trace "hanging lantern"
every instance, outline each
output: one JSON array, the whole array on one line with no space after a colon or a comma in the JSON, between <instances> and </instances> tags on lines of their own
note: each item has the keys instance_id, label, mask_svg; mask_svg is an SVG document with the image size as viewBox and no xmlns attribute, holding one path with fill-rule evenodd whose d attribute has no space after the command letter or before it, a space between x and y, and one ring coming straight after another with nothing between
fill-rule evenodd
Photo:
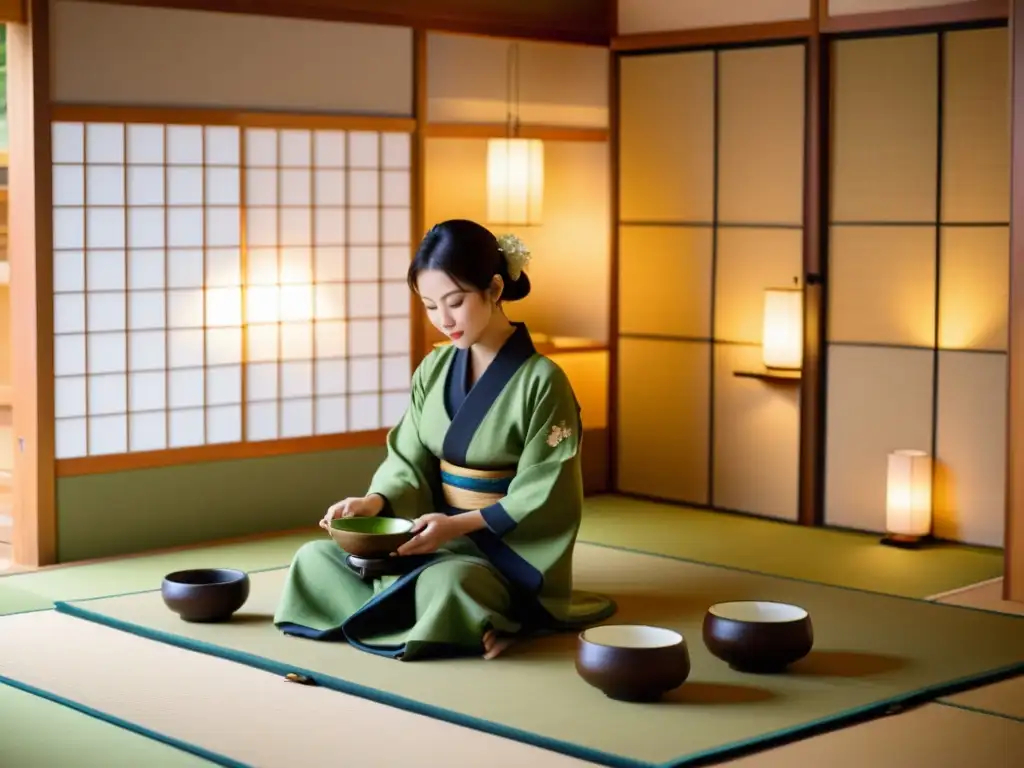
<instances>
[{"instance_id":1,"label":"hanging lantern","mask_svg":"<svg viewBox=\"0 0 1024 768\"><path fill-rule=\"evenodd\" d=\"M542 141L533 139L507 138L508 139L489 139L487 165L488 221L492 224L528 226L540 224L542 219L544 187L544 147Z\"/></svg>"}]
</instances>

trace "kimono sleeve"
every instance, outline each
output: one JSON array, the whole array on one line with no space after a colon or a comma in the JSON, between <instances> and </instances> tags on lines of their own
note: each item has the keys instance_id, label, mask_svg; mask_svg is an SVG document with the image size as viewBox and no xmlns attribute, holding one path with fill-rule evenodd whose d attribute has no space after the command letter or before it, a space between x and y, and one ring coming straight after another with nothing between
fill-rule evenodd
<instances>
[{"instance_id":1,"label":"kimono sleeve","mask_svg":"<svg viewBox=\"0 0 1024 768\"><path fill-rule=\"evenodd\" d=\"M410 404L399 422L389 431L386 442L386 457L373 476L366 495L377 494L383 497L385 505L381 515L414 518L433 511L431 478L436 474L437 459L419 438L423 404L426 396L425 371L433 361L428 357L414 372L411 385Z\"/></svg>"},{"instance_id":2,"label":"kimono sleeve","mask_svg":"<svg viewBox=\"0 0 1024 768\"><path fill-rule=\"evenodd\" d=\"M531 515L541 515L543 520L530 519L531 529L539 532L549 528L556 529L567 519L564 513L580 508L582 497L582 481L579 452L582 428L579 405L568 379L560 369L556 369L556 374L548 378L535 400L527 405L529 416L524 447L515 476L503 500L480 510L486 525L495 534L503 536L514 530ZM545 511L554 511L552 505L560 507L559 513L549 516Z\"/></svg>"}]
</instances>

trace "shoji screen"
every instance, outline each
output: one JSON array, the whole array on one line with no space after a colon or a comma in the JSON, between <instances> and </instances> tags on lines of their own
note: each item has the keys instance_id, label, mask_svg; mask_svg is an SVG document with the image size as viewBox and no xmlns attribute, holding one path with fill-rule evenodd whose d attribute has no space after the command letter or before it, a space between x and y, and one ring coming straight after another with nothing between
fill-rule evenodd
<instances>
[{"instance_id":1,"label":"shoji screen","mask_svg":"<svg viewBox=\"0 0 1024 768\"><path fill-rule=\"evenodd\" d=\"M764 288L792 285L793 277L802 277L802 199L805 47L785 46L621 57L620 229L618 409L618 488L624 492L793 519L797 508L798 388L734 376L737 371L759 369Z\"/></svg>"},{"instance_id":2,"label":"shoji screen","mask_svg":"<svg viewBox=\"0 0 1024 768\"><path fill-rule=\"evenodd\" d=\"M55 375L56 455L59 459L372 430L395 424L407 402L409 381L409 300L403 281L410 250L410 146L408 134L228 126L60 122L53 124Z\"/></svg>"},{"instance_id":3,"label":"shoji screen","mask_svg":"<svg viewBox=\"0 0 1024 768\"><path fill-rule=\"evenodd\" d=\"M995 546L1002 542L1006 379L1006 317L1008 298L1009 143L1008 41L1005 28L839 41L833 47L835 81L830 263L826 521L833 525L876 531L884 529L887 452L902 448L922 449L936 456L935 486L936 533L942 537Z\"/></svg>"}]
</instances>

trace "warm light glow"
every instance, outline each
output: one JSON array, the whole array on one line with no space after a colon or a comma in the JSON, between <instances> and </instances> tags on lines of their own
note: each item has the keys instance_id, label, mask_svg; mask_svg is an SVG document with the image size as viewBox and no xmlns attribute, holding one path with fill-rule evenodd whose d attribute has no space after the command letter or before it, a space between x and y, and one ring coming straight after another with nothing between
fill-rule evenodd
<instances>
[{"instance_id":1,"label":"warm light glow","mask_svg":"<svg viewBox=\"0 0 1024 768\"><path fill-rule=\"evenodd\" d=\"M488 197L488 222L492 224L513 225L536 225L541 223L543 204L544 182L544 148L541 140L519 139L489 139L488 145L487 185Z\"/></svg>"},{"instance_id":2,"label":"warm light glow","mask_svg":"<svg viewBox=\"0 0 1024 768\"><path fill-rule=\"evenodd\" d=\"M916 538L930 534L932 523L932 475L931 460L927 453L917 450L897 450L888 456L886 519L887 532L891 535Z\"/></svg>"},{"instance_id":3,"label":"warm light glow","mask_svg":"<svg viewBox=\"0 0 1024 768\"><path fill-rule=\"evenodd\" d=\"M237 327L242 325L241 296L241 288L235 287L227 288L209 288L206 293L206 327Z\"/></svg>"},{"instance_id":4,"label":"warm light glow","mask_svg":"<svg viewBox=\"0 0 1024 768\"><path fill-rule=\"evenodd\" d=\"M795 289L768 289L765 293L764 306L762 355L765 366L769 368L797 370L802 367L803 341L803 321L802 290Z\"/></svg>"}]
</instances>

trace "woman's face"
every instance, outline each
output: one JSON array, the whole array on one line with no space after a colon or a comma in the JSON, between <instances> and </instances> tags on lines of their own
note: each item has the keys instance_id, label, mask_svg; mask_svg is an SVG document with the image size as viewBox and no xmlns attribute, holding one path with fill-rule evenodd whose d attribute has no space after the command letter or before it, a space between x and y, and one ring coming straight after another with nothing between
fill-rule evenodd
<instances>
[{"instance_id":1,"label":"woman's face","mask_svg":"<svg viewBox=\"0 0 1024 768\"><path fill-rule=\"evenodd\" d=\"M417 278L417 290L431 323L458 347L467 348L476 342L491 320L495 305L486 293L462 287L441 270L423 270Z\"/></svg>"}]
</instances>

